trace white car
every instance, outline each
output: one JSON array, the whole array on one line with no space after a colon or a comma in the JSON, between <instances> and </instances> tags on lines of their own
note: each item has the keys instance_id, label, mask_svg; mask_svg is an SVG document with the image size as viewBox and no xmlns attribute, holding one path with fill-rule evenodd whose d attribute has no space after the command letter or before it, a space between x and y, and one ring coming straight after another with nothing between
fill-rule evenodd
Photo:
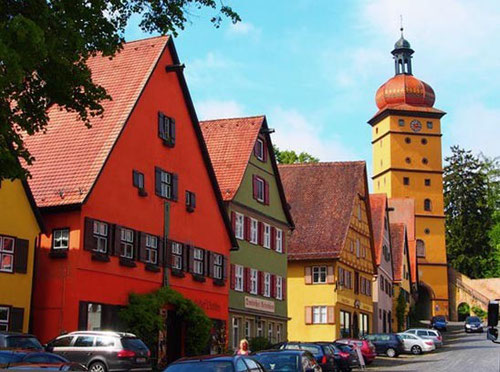
<instances>
[{"instance_id":1,"label":"white car","mask_svg":"<svg viewBox=\"0 0 500 372\"><path fill-rule=\"evenodd\" d=\"M441 334L438 330L428 329L423 329L417 328L419 329L410 329L403 332L405 333L415 335L422 338L427 339L431 339L434 343L437 349L443 346L443 339Z\"/></svg>"},{"instance_id":2,"label":"white car","mask_svg":"<svg viewBox=\"0 0 500 372\"><path fill-rule=\"evenodd\" d=\"M408 333L397 333L403 339L404 343L404 348L406 352L411 353L415 355L418 355L426 352L430 352L436 349L434 342L430 339L425 339L416 335Z\"/></svg>"}]
</instances>

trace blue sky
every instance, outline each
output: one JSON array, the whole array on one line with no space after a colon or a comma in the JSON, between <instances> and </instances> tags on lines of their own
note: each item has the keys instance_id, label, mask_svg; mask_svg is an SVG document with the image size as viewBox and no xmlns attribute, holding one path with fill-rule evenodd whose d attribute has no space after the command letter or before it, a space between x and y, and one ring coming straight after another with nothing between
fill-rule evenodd
<instances>
[{"instance_id":1,"label":"blue sky","mask_svg":"<svg viewBox=\"0 0 500 372\"><path fill-rule=\"evenodd\" d=\"M414 48L413 71L415 76L430 84L436 92L436 107L449 113L443 119L443 154L448 154L450 145L454 144L493 156L500 156L500 50L498 36L500 32L500 8L495 0L472 1L468 0L271 0L240 0L229 2L242 18L243 22L233 26L226 20L218 30L209 23L210 12L195 12L186 28L175 41L181 59L186 65L185 74L200 119L266 114L271 127L277 129L272 141L281 148L309 152L324 161L351 160L365 160L371 165L371 132L367 121L376 111L374 96L378 87L394 74L391 50L399 35L399 15L403 14L406 37ZM140 31L137 16L129 24L125 36L128 41L148 36Z\"/></svg>"}]
</instances>

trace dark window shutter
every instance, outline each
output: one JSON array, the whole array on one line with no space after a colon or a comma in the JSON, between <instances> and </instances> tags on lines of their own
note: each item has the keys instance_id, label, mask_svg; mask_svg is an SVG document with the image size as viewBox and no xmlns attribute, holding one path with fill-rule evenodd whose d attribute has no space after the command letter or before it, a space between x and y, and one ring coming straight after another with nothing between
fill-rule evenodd
<instances>
[{"instance_id":1,"label":"dark window shutter","mask_svg":"<svg viewBox=\"0 0 500 372\"><path fill-rule=\"evenodd\" d=\"M15 307L11 308L9 330L12 332L23 332L24 310L24 308L18 308Z\"/></svg>"},{"instance_id":2,"label":"dark window shutter","mask_svg":"<svg viewBox=\"0 0 500 372\"><path fill-rule=\"evenodd\" d=\"M264 202L267 206L269 203L269 184L265 179L264 181Z\"/></svg>"},{"instance_id":3,"label":"dark window shutter","mask_svg":"<svg viewBox=\"0 0 500 372\"><path fill-rule=\"evenodd\" d=\"M234 234L236 230L236 213L233 211L231 211L231 220L233 232Z\"/></svg>"},{"instance_id":4,"label":"dark window shutter","mask_svg":"<svg viewBox=\"0 0 500 372\"><path fill-rule=\"evenodd\" d=\"M191 204L192 208L196 208L196 195L193 191L193 193L191 193Z\"/></svg>"},{"instance_id":5,"label":"dark window shutter","mask_svg":"<svg viewBox=\"0 0 500 372\"><path fill-rule=\"evenodd\" d=\"M178 199L178 175L174 173L172 175L172 199L175 201L179 200Z\"/></svg>"},{"instance_id":6,"label":"dark window shutter","mask_svg":"<svg viewBox=\"0 0 500 372\"><path fill-rule=\"evenodd\" d=\"M273 273L271 276L271 289L270 294L272 298L276 298L276 277Z\"/></svg>"},{"instance_id":7,"label":"dark window shutter","mask_svg":"<svg viewBox=\"0 0 500 372\"><path fill-rule=\"evenodd\" d=\"M245 267L244 270L244 291L249 293L251 288L250 273L251 268Z\"/></svg>"},{"instance_id":8,"label":"dark window shutter","mask_svg":"<svg viewBox=\"0 0 500 372\"><path fill-rule=\"evenodd\" d=\"M204 273L203 271L204 276L209 276L210 270L210 256L211 252L207 250L203 250L203 267Z\"/></svg>"},{"instance_id":9,"label":"dark window shutter","mask_svg":"<svg viewBox=\"0 0 500 372\"><path fill-rule=\"evenodd\" d=\"M190 245L186 244L184 246L183 244L182 257L183 262L182 266L182 270L187 272L189 269L189 256L191 252L190 251Z\"/></svg>"},{"instance_id":10,"label":"dark window shutter","mask_svg":"<svg viewBox=\"0 0 500 372\"><path fill-rule=\"evenodd\" d=\"M264 293L264 272L260 271L258 273L258 293L259 295L263 295Z\"/></svg>"},{"instance_id":11,"label":"dark window shutter","mask_svg":"<svg viewBox=\"0 0 500 372\"><path fill-rule=\"evenodd\" d=\"M263 162L267 162L268 155L267 148L267 144L266 140L262 139L263 147L262 152L263 150Z\"/></svg>"},{"instance_id":12,"label":"dark window shutter","mask_svg":"<svg viewBox=\"0 0 500 372\"><path fill-rule=\"evenodd\" d=\"M79 304L78 325L78 330L87 330L88 310L88 302L80 301Z\"/></svg>"},{"instance_id":13,"label":"dark window shutter","mask_svg":"<svg viewBox=\"0 0 500 372\"><path fill-rule=\"evenodd\" d=\"M258 245L263 245L264 229L264 224L262 222L258 222Z\"/></svg>"},{"instance_id":14,"label":"dark window shutter","mask_svg":"<svg viewBox=\"0 0 500 372\"><path fill-rule=\"evenodd\" d=\"M276 250L276 229L273 225L273 227L271 227L271 248L272 250Z\"/></svg>"},{"instance_id":15,"label":"dark window shutter","mask_svg":"<svg viewBox=\"0 0 500 372\"><path fill-rule=\"evenodd\" d=\"M158 112L158 136L163 139L167 138L166 137L164 122L165 118L164 114L162 112Z\"/></svg>"},{"instance_id":16,"label":"dark window shutter","mask_svg":"<svg viewBox=\"0 0 500 372\"><path fill-rule=\"evenodd\" d=\"M189 263L188 270L190 273L194 273L194 246L189 245L188 254L188 261Z\"/></svg>"},{"instance_id":17,"label":"dark window shutter","mask_svg":"<svg viewBox=\"0 0 500 372\"><path fill-rule=\"evenodd\" d=\"M231 289L235 289L236 277L235 269L235 265L233 264L231 264L230 267L230 287Z\"/></svg>"},{"instance_id":18,"label":"dark window shutter","mask_svg":"<svg viewBox=\"0 0 500 372\"><path fill-rule=\"evenodd\" d=\"M108 227L107 246L107 254L110 255L112 254L113 246L116 232L113 224L108 223L107 225Z\"/></svg>"},{"instance_id":19,"label":"dark window shutter","mask_svg":"<svg viewBox=\"0 0 500 372\"><path fill-rule=\"evenodd\" d=\"M257 177L256 175L252 175L253 193L253 198L256 199L258 198L258 184Z\"/></svg>"},{"instance_id":20,"label":"dark window shutter","mask_svg":"<svg viewBox=\"0 0 500 372\"><path fill-rule=\"evenodd\" d=\"M135 240L137 240L135 243L137 244L134 246L138 247L138 253L140 253L133 258L137 258L141 261L145 263L147 259L146 242L146 240L147 234L146 234L142 232L136 232L135 236L139 238Z\"/></svg>"},{"instance_id":21,"label":"dark window shutter","mask_svg":"<svg viewBox=\"0 0 500 372\"><path fill-rule=\"evenodd\" d=\"M228 274L228 260L226 256L223 256L223 280L227 280Z\"/></svg>"},{"instance_id":22,"label":"dark window shutter","mask_svg":"<svg viewBox=\"0 0 500 372\"><path fill-rule=\"evenodd\" d=\"M176 135L176 125L175 120L174 118L170 118L170 134L171 144L174 145L175 145Z\"/></svg>"},{"instance_id":23,"label":"dark window shutter","mask_svg":"<svg viewBox=\"0 0 500 372\"><path fill-rule=\"evenodd\" d=\"M286 253L286 235L285 230L282 230L282 235L281 233L282 241L282 252L283 254Z\"/></svg>"},{"instance_id":24,"label":"dark window shutter","mask_svg":"<svg viewBox=\"0 0 500 372\"><path fill-rule=\"evenodd\" d=\"M156 195L161 196L161 174L162 172L160 168L156 167L155 168L155 191Z\"/></svg>"},{"instance_id":25,"label":"dark window shutter","mask_svg":"<svg viewBox=\"0 0 500 372\"><path fill-rule=\"evenodd\" d=\"M208 268L207 272L209 277L213 278L214 276L214 253L209 251L206 251L207 258L208 264Z\"/></svg>"},{"instance_id":26,"label":"dark window shutter","mask_svg":"<svg viewBox=\"0 0 500 372\"><path fill-rule=\"evenodd\" d=\"M165 253L164 240L158 236L157 239L157 263L159 266L163 266L165 261Z\"/></svg>"},{"instance_id":27,"label":"dark window shutter","mask_svg":"<svg viewBox=\"0 0 500 372\"><path fill-rule=\"evenodd\" d=\"M244 221L244 229L245 237L244 235L245 240L250 241L251 231L251 221L249 217L245 216Z\"/></svg>"},{"instance_id":28,"label":"dark window shutter","mask_svg":"<svg viewBox=\"0 0 500 372\"><path fill-rule=\"evenodd\" d=\"M287 279L286 277L282 277L282 299L285 300L286 300L286 292L287 294L286 289Z\"/></svg>"},{"instance_id":29,"label":"dark window shutter","mask_svg":"<svg viewBox=\"0 0 500 372\"><path fill-rule=\"evenodd\" d=\"M29 241L24 239L16 239L15 243L14 252L14 272L19 273L27 273L28 260L29 248Z\"/></svg>"},{"instance_id":30,"label":"dark window shutter","mask_svg":"<svg viewBox=\"0 0 500 372\"><path fill-rule=\"evenodd\" d=\"M114 242L112 251L110 246L109 250L112 255L116 256L120 256L121 252L121 231L122 227L119 225L115 225L114 232Z\"/></svg>"},{"instance_id":31,"label":"dark window shutter","mask_svg":"<svg viewBox=\"0 0 500 372\"><path fill-rule=\"evenodd\" d=\"M97 248L96 243L96 239L94 238L93 231L93 224L94 220L88 217L85 217L84 224L84 250L91 251L95 250Z\"/></svg>"}]
</instances>

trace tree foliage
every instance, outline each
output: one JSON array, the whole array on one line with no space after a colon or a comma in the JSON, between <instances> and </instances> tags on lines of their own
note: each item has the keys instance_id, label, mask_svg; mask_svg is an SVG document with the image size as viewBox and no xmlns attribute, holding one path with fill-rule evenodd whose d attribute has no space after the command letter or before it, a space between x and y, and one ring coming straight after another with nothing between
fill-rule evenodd
<instances>
[{"instance_id":1,"label":"tree foliage","mask_svg":"<svg viewBox=\"0 0 500 372\"><path fill-rule=\"evenodd\" d=\"M490 243L494 251L495 264L491 269L491 276L496 277L500 277L500 157L492 158L482 156L481 159L483 163L483 168L487 175L488 197L488 203L493 211L493 226L489 232Z\"/></svg>"},{"instance_id":2,"label":"tree foliage","mask_svg":"<svg viewBox=\"0 0 500 372\"><path fill-rule=\"evenodd\" d=\"M175 35L186 26L190 15L204 8L211 8L214 14L211 20L217 28L225 16L235 23L241 18L229 7L215 0L88 0L40 0L22 1L0 0L0 179L25 177L28 172L17 162L20 156L28 165L34 161L24 143L23 137L46 129L48 122L47 109L56 104L63 110L72 112L88 126L92 117L103 114L102 101L110 98L103 87L94 83L86 63L90 57L100 53L104 56L113 56L121 47L126 24L132 14L142 14L140 26L145 32L171 33Z\"/></svg>"},{"instance_id":3,"label":"tree foliage","mask_svg":"<svg viewBox=\"0 0 500 372\"><path fill-rule=\"evenodd\" d=\"M318 163L319 159L305 152L302 152L298 154L292 150L279 150L279 148L274 145L274 151L276 159L279 164L287 164L310 163Z\"/></svg>"},{"instance_id":4,"label":"tree foliage","mask_svg":"<svg viewBox=\"0 0 500 372\"><path fill-rule=\"evenodd\" d=\"M495 267L495 259L493 249L490 244L489 233L493 224L493 211L489 201L489 194L488 179L483 163L469 151L453 146L451 156L446 158L447 164L444 170L444 192L446 223L446 238L448 262L456 269L462 273L473 278L482 278L492 274L486 269Z\"/></svg>"},{"instance_id":5,"label":"tree foliage","mask_svg":"<svg viewBox=\"0 0 500 372\"><path fill-rule=\"evenodd\" d=\"M405 330L405 319L407 304L405 296L403 289L400 289L396 305L396 315L398 332L401 332Z\"/></svg>"}]
</instances>

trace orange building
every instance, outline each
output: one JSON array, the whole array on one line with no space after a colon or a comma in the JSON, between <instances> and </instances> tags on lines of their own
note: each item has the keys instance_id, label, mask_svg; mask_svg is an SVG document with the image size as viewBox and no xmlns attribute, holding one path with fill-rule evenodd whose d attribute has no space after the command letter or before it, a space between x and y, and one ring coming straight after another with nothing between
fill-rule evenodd
<instances>
[{"instance_id":1,"label":"orange building","mask_svg":"<svg viewBox=\"0 0 500 372\"><path fill-rule=\"evenodd\" d=\"M30 137L26 144L37 160L30 169L33 177L30 183L36 200L41 209L47 229L38 250L33 313L34 332L44 342L66 330L119 328L118 309L127 304L129 293L148 293L166 284L196 302L220 328L228 319L228 284L226 278L230 248L237 246L220 194L217 183L172 39L167 37L157 37L125 44L123 50L112 59L97 57L90 59L89 63L94 81L106 88L113 100L104 102L105 116L92 118L90 130L75 119L75 115L53 108L49 111L50 123L47 133ZM168 311L168 349L171 360L182 354L181 335L175 312Z\"/></svg>"}]
</instances>

